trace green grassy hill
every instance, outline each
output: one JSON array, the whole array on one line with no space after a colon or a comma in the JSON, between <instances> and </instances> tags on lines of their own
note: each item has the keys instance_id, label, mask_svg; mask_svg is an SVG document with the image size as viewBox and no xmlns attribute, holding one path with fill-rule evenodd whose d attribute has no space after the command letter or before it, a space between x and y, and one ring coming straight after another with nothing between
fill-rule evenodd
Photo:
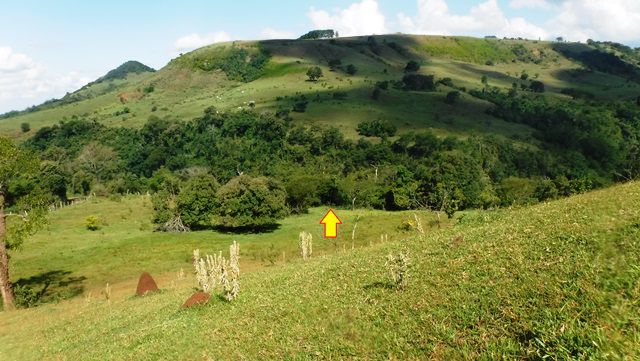
<instances>
[{"instance_id":1,"label":"green grassy hill","mask_svg":"<svg viewBox=\"0 0 640 361\"><path fill-rule=\"evenodd\" d=\"M111 303L97 292L73 300L0 315L0 359L310 359L379 358L402 359L635 359L639 357L640 247L640 183L635 182L535 206L493 211L472 211L459 214L454 223L441 229L429 229L424 236L403 235L381 243L377 233L392 232L401 219L378 219L376 213L363 217L357 245L325 253L329 242L317 239L321 251L308 262L296 259L275 267L261 267L259 272L250 271L256 247L268 249L270 243L293 254L298 229L314 230L312 220L321 210L283 222L282 229L261 237L194 234L185 238L162 235L153 246L119 235L117 229L138 228L144 219L145 199L128 198L110 214L104 235L85 235L72 215L112 209L110 201L91 202L64 209L54 216L49 230L57 235L60 243L45 244L50 237L45 232L14 259L16 265L40 264L43 270L60 267L57 260L80 271L103 268L100 282L122 274L151 268L155 271L185 268L188 277L168 276L159 278L163 293L134 298L134 281L116 288ZM232 238L240 240L242 277L240 297L232 304L215 298L206 307L184 310L179 308L195 286L186 261L190 249L198 245L209 252L230 243ZM406 290L394 289L384 262L387 253L405 251L411 259ZM354 213L344 212L347 219L341 230L350 230ZM110 246L120 243L128 251L111 255ZM152 237L142 230L130 237Z\"/></svg>"},{"instance_id":2,"label":"green grassy hill","mask_svg":"<svg viewBox=\"0 0 640 361\"><path fill-rule=\"evenodd\" d=\"M49 225L10 253L12 278L21 305L38 306L0 314L0 359L341 359L358 357L376 359L635 359L640 357L639 282L640 183L632 182L586 193L639 175L640 113L638 53L613 42L585 44L434 36L387 35L322 40L240 41L211 45L180 56L156 72L133 61L60 100L0 118L0 135L12 137L43 160L39 171L16 178L8 189L8 211L20 212L20 198L43 189L54 203L96 193L84 202L52 211ZM206 174L225 187L240 173L248 177L267 176L283 186L283 210L310 210L286 217L261 233L243 233L246 228L224 231L218 213L186 235L154 232L152 196L170 195L155 205L159 213L178 201L193 180ZM206 307L188 310L178 308L197 286L190 267L193 249L208 253L223 251L235 240L241 245L242 293L232 304L215 297ZM387 254L407 251L411 263L406 290L394 288L385 264ZM409 61L420 63L419 75L434 75L436 91L411 91L401 84ZM337 240L323 240L319 223L327 205L334 205L343 221ZM154 274L163 292L142 298L133 297L138 275L145 270ZM391 138L356 131L360 122L381 119L399 128ZM314 256L305 263L298 252L298 234L303 230L314 234ZM438 225L436 213L413 210L427 208L450 212L454 217ZM316 82L307 81L307 69L319 65L325 75ZM89 231L85 224L90 214L99 218L99 230ZM415 216L422 218L426 234L416 232ZM389 84L374 100L371 93L385 81ZM460 91L457 102L444 102L453 90ZM533 92L535 81L544 83L545 93Z\"/></svg>"},{"instance_id":3,"label":"green grassy hill","mask_svg":"<svg viewBox=\"0 0 640 361\"><path fill-rule=\"evenodd\" d=\"M464 93L457 107L443 103L445 95L453 88L443 85L435 92L409 92L393 89L383 92L378 102L370 99L375 82L401 80L406 62L417 59L422 65L420 73L435 75L437 79L451 78L454 88L478 89L482 87L480 79L485 74L490 85L509 89L514 83L528 83L520 79L523 72L545 83L549 98L570 99L561 91L572 88L599 99L631 99L640 94L640 85L621 74L609 74L606 70L586 71L584 63L566 48L593 49L585 44L564 44L561 49L555 43L533 41L484 39L461 37L387 35L327 40L275 40L255 42L239 41L208 46L176 58L158 72L129 73L127 77L94 83L69 96L80 100L65 104L55 103L40 110L0 120L0 133L20 138L30 135L20 133L20 123L29 122L33 132L43 126L74 118L90 119L113 126L141 127L152 114L162 118L188 120L200 115L205 107L214 106L221 111L247 108L253 101L257 110L274 112L282 108L289 108L304 94L310 103L306 112L292 114L295 121L310 125L332 124L349 136L356 137L355 127L358 122L378 118L386 119L398 126L402 132L417 129L433 128L436 133L465 137L471 134L489 133L526 139L532 130L525 126L506 122L483 113L490 104ZM305 81L307 68L315 65L321 66L325 76L315 83ZM342 68L331 72L327 63L333 59L341 59ZM349 64L356 65L357 73L351 76L344 71ZM347 93L338 97L334 93Z\"/></svg>"}]
</instances>

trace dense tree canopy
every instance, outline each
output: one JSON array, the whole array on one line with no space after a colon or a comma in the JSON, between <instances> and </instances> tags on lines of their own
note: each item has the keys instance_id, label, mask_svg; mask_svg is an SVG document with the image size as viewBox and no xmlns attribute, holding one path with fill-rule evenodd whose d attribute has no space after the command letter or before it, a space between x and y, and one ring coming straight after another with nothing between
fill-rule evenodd
<instances>
[{"instance_id":1,"label":"dense tree canopy","mask_svg":"<svg viewBox=\"0 0 640 361\"><path fill-rule=\"evenodd\" d=\"M46 202L43 191L38 183L39 161L32 153L19 148L11 141L4 137L0 137L0 293L2 297L4 309L9 310L14 308L15 297L10 275L9 262L9 251L18 249L26 237L35 232L44 222ZM8 221L6 211L10 207L15 213L12 222Z\"/></svg>"},{"instance_id":2,"label":"dense tree canopy","mask_svg":"<svg viewBox=\"0 0 640 361\"><path fill-rule=\"evenodd\" d=\"M212 176L207 174L203 174L194 177L187 180L180 190L176 201L177 211L180 215L184 224L192 228L200 226L211 226L214 214L218 205L217 200L216 193L219 187L218 181Z\"/></svg>"},{"instance_id":3,"label":"dense tree canopy","mask_svg":"<svg viewBox=\"0 0 640 361\"><path fill-rule=\"evenodd\" d=\"M217 221L219 225L232 228L259 228L274 224L286 215L286 193L284 189L278 182L266 177L253 177L242 175L232 179L217 191L219 206L217 212Z\"/></svg>"},{"instance_id":4,"label":"dense tree canopy","mask_svg":"<svg viewBox=\"0 0 640 361\"><path fill-rule=\"evenodd\" d=\"M351 206L399 209L426 207L451 213L457 209L524 203L553 197L552 182L559 196L580 192L615 181L640 176L640 110L633 101L602 104L580 100L553 102L534 92L505 92L488 86L481 90L470 90L468 94L494 104L487 113L504 120L528 125L536 130L535 137L540 146L523 147L508 139L489 136L473 137L462 140L451 137L439 137L428 131L396 133L397 129L387 122L379 120L361 122L356 129L363 138L350 140L337 128L304 126L291 122L288 113L276 116L248 111L222 113L208 107L200 117L187 121L171 121L152 116L141 129L111 128L78 119L39 129L22 147L39 152L45 161L39 170L40 183L54 199L64 199L67 193L80 194L90 192L105 194L148 191L154 192L155 221L161 224L179 215L191 227L219 224L237 227L248 226L252 217L264 224L265 215L247 215L249 207L244 203L234 205L221 215L220 194L231 194L229 189L251 189L257 182L245 180L266 177L283 185L275 188L290 212L303 212L309 207L320 205ZM433 76L409 73L396 88L433 89L436 83ZM33 181L20 179L7 189L7 199L26 194L34 187ZM225 185L239 174L245 175L232 186ZM309 98L301 96L294 100L307 106ZM456 98L465 90L453 90L448 98ZM375 89L388 89L388 82L380 82ZM238 221L234 224L231 214L238 214ZM367 139L378 136L382 141Z\"/></svg>"},{"instance_id":5,"label":"dense tree canopy","mask_svg":"<svg viewBox=\"0 0 640 361\"><path fill-rule=\"evenodd\" d=\"M377 119L375 120L362 122L358 124L357 128L358 134L369 137L376 137L385 138L391 137L395 135L397 131L397 127L390 123L382 120Z\"/></svg>"},{"instance_id":6,"label":"dense tree canopy","mask_svg":"<svg viewBox=\"0 0 640 361\"><path fill-rule=\"evenodd\" d=\"M313 30L301 36L299 39L304 40L328 39L338 37L338 33L331 29L328 29L324 30Z\"/></svg>"},{"instance_id":7,"label":"dense tree canopy","mask_svg":"<svg viewBox=\"0 0 640 361\"><path fill-rule=\"evenodd\" d=\"M315 66L308 69L307 73L306 73L310 81L316 81L320 78L323 77L323 73L321 68L317 66Z\"/></svg>"}]
</instances>

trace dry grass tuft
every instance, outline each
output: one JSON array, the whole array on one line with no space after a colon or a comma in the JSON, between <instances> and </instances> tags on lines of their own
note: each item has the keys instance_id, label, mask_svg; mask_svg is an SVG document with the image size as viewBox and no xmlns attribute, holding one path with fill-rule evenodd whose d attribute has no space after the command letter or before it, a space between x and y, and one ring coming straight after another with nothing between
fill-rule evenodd
<instances>
[{"instance_id":1,"label":"dry grass tuft","mask_svg":"<svg viewBox=\"0 0 640 361\"><path fill-rule=\"evenodd\" d=\"M401 251L396 253L389 253L385 265L388 270L392 280L396 287L401 290L405 289L407 285L407 280L409 265L409 261L408 252Z\"/></svg>"},{"instance_id":2,"label":"dry grass tuft","mask_svg":"<svg viewBox=\"0 0 640 361\"><path fill-rule=\"evenodd\" d=\"M299 235L299 241L301 252L301 253L303 260L306 260L310 258L312 254L313 248L313 239L312 234L309 233L305 231L301 231Z\"/></svg>"},{"instance_id":3,"label":"dry grass tuft","mask_svg":"<svg viewBox=\"0 0 640 361\"><path fill-rule=\"evenodd\" d=\"M230 253L229 260L225 259L220 251L217 255L206 255L205 258L201 258L199 249L194 250L193 255L193 263L195 271L196 279L200 287L204 292L213 293L217 287L221 287L225 297L229 302L236 298L240 291L239 278L240 271L239 266L239 245L235 240L230 247Z\"/></svg>"}]
</instances>

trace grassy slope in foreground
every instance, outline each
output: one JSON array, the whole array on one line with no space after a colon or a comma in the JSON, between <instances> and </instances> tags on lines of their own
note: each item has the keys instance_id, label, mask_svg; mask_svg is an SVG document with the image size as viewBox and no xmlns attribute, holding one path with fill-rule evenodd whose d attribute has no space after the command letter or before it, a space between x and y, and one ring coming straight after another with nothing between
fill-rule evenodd
<instances>
[{"instance_id":1,"label":"grassy slope in foreground","mask_svg":"<svg viewBox=\"0 0 640 361\"><path fill-rule=\"evenodd\" d=\"M201 309L179 310L179 306L191 291L187 284L166 289L163 293L140 299L131 298L109 304L101 300L68 302L0 315L0 359L221 359L346 358L351 357L460 359L537 358L549 355L555 358L640 358L639 284L640 184L636 182L566 199L519 209L464 213L456 226L423 236L329 256L244 275L240 299L232 303L216 300ZM389 251L404 250L410 252L412 264L408 289L401 293L389 287L383 259ZM465 236L462 241L451 241L457 235Z\"/></svg>"}]
</instances>

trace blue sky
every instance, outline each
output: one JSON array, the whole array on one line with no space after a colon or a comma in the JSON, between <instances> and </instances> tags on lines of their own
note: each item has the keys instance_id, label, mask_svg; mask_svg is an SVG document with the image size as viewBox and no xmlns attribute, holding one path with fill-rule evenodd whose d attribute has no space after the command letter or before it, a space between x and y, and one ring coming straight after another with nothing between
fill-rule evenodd
<instances>
[{"instance_id":1,"label":"blue sky","mask_svg":"<svg viewBox=\"0 0 640 361\"><path fill-rule=\"evenodd\" d=\"M2 0L0 4L0 112L22 108L55 97L59 97L98 77L127 60L137 60L158 69L179 53L213 42L237 39L258 39L278 37L296 37L313 28L336 28L343 36L395 32L431 34L519 36L550 39L559 36L578 41L588 39L613 40L640 47L640 1L636 0L384 0L223 1L185 0L180 1L122 0L99 1L57 0L46 1Z\"/></svg>"}]
</instances>

